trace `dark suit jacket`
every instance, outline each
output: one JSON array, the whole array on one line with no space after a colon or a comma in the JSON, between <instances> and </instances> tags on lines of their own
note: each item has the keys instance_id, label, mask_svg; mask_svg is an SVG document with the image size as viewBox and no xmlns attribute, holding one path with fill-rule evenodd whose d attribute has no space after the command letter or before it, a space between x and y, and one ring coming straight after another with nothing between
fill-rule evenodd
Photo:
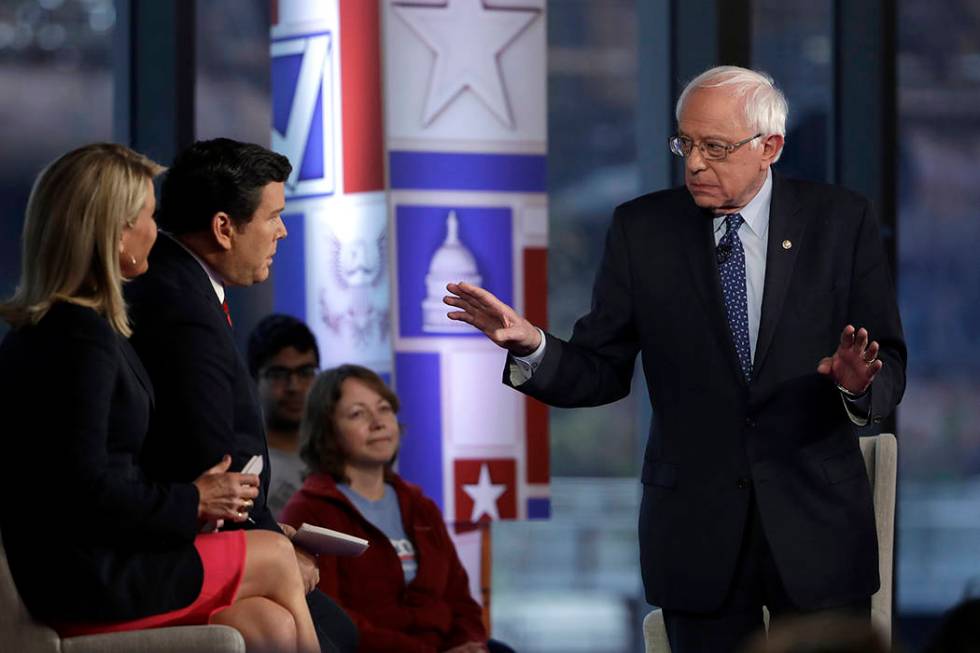
<instances>
[{"instance_id":1,"label":"dark suit jacket","mask_svg":"<svg viewBox=\"0 0 980 653\"><path fill-rule=\"evenodd\" d=\"M532 378L518 389L554 406L593 406L614 401L628 394L636 352L640 352L654 415L642 467L643 496L639 521L641 568L648 602L673 610L711 611L721 606L733 576L753 489L766 536L789 596L802 608L813 609L866 597L878 589L877 550L872 500L855 430L834 384L815 371L820 358L833 354L845 324L865 327L880 344L884 366L871 387L871 422L877 424L894 409L904 392L906 352L894 292L875 220L867 200L838 187L774 177L765 283L752 383L743 380L726 320L714 250L711 214L698 208L684 187L650 194L621 205L615 212L594 289L592 311L578 321L568 343L548 334L545 356Z\"/></svg>"},{"instance_id":2,"label":"dark suit jacket","mask_svg":"<svg viewBox=\"0 0 980 653\"><path fill-rule=\"evenodd\" d=\"M95 310L68 303L56 303L39 323L9 332L0 349L0 411L4 416L5 469L0 476L0 525L13 577L26 604L35 616L49 621L80 622L132 619L184 607L196 598L202 584L202 567L192 542L199 528L197 520L198 492L191 484L159 484L148 481L136 462L147 426L153 400L150 382L126 339L116 334Z\"/></svg>"},{"instance_id":3,"label":"dark suit jacket","mask_svg":"<svg viewBox=\"0 0 980 653\"><path fill-rule=\"evenodd\" d=\"M253 522L225 523L225 530L234 528L280 530L267 504L271 468L260 405L252 379L236 346L232 332L205 270L179 243L162 233L150 255L148 272L126 286L134 332L131 340L153 381L156 392L156 407L141 460L148 474L159 479L192 480L219 462L226 452L234 458L230 470L239 472L252 456L260 453L266 461L261 475L260 492L250 513ZM316 590L306 596L323 652L354 651L358 635L352 622L335 603Z\"/></svg>"},{"instance_id":4,"label":"dark suit jacket","mask_svg":"<svg viewBox=\"0 0 980 653\"><path fill-rule=\"evenodd\" d=\"M142 462L149 475L159 479L191 481L221 460L225 453L232 455L231 471L240 471L253 455L262 455L266 463L261 475L260 494L250 515L258 527L279 531L266 503L269 481L268 454L264 426L254 385L235 343L233 335L207 274L198 262L177 241L162 233L149 256L149 271L126 286L133 328L132 343L152 379L156 392L156 409L143 450ZM242 525L226 521L226 528L253 527L248 521Z\"/></svg>"}]
</instances>

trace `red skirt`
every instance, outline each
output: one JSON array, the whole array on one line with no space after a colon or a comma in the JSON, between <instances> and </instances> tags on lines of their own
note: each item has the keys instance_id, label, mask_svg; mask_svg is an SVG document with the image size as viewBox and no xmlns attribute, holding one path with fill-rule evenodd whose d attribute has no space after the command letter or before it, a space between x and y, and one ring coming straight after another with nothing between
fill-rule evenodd
<instances>
[{"instance_id":1,"label":"red skirt","mask_svg":"<svg viewBox=\"0 0 980 653\"><path fill-rule=\"evenodd\" d=\"M63 637L127 631L161 627L208 624L214 614L234 604L243 575L246 552L245 531L234 531L197 535L194 543L202 562L204 572L201 590L196 600L184 608L132 620L89 624L53 624L53 628Z\"/></svg>"}]
</instances>

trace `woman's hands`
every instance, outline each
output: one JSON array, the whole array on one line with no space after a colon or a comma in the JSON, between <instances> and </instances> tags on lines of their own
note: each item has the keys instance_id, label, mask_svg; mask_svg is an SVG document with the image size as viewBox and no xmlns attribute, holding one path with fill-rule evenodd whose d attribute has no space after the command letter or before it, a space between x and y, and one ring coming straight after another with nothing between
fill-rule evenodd
<instances>
[{"instance_id":1,"label":"woman's hands","mask_svg":"<svg viewBox=\"0 0 980 653\"><path fill-rule=\"evenodd\" d=\"M202 521L215 521L224 519L239 522L245 521L248 517L248 513L254 505L254 500L258 495L259 478L256 474L227 473L232 458L226 454L218 464L207 470L193 482L199 492L198 518Z\"/></svg>"}]
</instances>

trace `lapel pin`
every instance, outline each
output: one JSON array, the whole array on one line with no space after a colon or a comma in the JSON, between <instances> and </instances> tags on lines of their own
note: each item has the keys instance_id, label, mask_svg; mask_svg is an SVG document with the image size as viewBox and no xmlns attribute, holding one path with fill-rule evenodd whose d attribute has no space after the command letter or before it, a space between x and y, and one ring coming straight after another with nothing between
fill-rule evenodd
<instances>
[{"instance_id":1,"label":"lapel pin","mask_svg":"<svg viewBox=\"0 0 980 653\"><path fill-rule=\"evenodd\" d=\"M787 239L782 242L782 246L784 250L788 250L792 248L793 245L791 241Z\"/></svg>"}]
</instances>

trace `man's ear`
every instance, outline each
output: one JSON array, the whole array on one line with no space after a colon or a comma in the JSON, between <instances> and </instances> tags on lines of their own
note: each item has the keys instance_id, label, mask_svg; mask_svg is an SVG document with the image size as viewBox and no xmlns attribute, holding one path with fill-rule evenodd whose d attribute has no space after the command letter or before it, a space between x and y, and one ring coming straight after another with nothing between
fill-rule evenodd
<instances>
[{"instance_id":1,"label":"man's ear","mask_svg":"<svg viewBox=\"0 0 980 653\"><path fill-rule=\"evenodd\" d=\"M762 160L763 168L769 167L782 150L784 143L784 136L777 134L770 134L765 137L763 141L763 155Z\"/></svg>"},{"instance_id":2,"label":"man's ear","mask_svg":"<svg viewBox=\"0 0 980 653\"><path fill-rule=\"evenodd\" d=\"M226 251L232 250L233 242L233 235L235 231L235 226L231 217L226 212L216 212L212 218L211 229L212 235L215 241L220 248Z\"/></svg>"}]
</instances>

